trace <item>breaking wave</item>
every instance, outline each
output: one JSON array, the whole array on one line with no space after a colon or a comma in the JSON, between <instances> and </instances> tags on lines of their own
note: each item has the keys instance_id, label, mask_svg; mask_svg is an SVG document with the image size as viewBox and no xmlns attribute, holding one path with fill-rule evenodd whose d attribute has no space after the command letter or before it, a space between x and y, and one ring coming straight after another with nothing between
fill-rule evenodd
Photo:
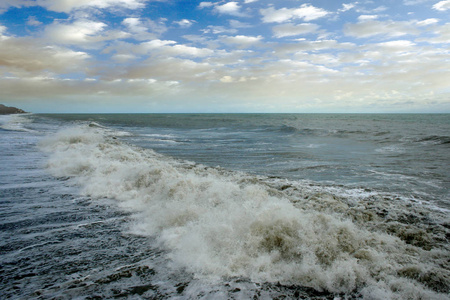
<instances>
[{"instance_id":1,"label":"breaking wave","mask_svg":"<svg viewBox=\"0 0 450 300\"><path fill-rule=\"evenodd\" d=\"M432 135L419 139L418 138L418 142L424 144L430 144L439 145L450 144L450 136L442 136Z\"/></svg>"},{"instance_id":2,"label":"breaking wave","mask_svg":"<svg viewBox=\"0 0 450 300\"><path fill-rule=\"evenodd\" d=\"M25 127L27 126L24 126L32 121L25 116L31 115L29 114L22 115L14 114L12 115L6 115L0 116L0 128L4 130L17 131L32 132L34 131Z\"/></svg>"},{"instance_id":3,"label":"breaking wave","mask_svg":"<svg viewBox=\"0 0 450 300\"><path fill-rule=\"evenodd\" d=\"M72 182L80 186L83 194L88 195L94 199L107 197L116 200L119 207L132 213L134 220L131 231L136 234L155 237L160 246L167 248L173 267L185 269L199 279L206 280L234 277L243 277L258 282L270 282L302 286L337 294L344 294L373 299L447 299L450 287L449 252L448 246L449 224L432 218L427 209L388 195L362 192L360 197L346 197L314 184L261 177L209 167L160 155L152 150L135 147L121 142L113 137L111 131L98 126L80 126L64 130L40 142L41 149L50 153L47 167L55 177L71 178Z\"/></svg>"}]
</instances>

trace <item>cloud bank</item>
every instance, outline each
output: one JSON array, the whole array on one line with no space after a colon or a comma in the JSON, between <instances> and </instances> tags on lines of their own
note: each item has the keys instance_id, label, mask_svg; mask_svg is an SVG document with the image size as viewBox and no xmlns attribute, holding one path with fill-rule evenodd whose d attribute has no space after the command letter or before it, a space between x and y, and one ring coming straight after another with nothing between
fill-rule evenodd
<instances>
[{"instance_id":1,"label":"cloud bank","mask_svg":"<svg viewBox=\"0 0 450 300\"><path fill-rule=\"evenodd\" d=\"M188 111L219 112L428 112L450 111L450 25L444 16L450 9L450 1L404 1L402 5L410 11L408 18L391 8L360 2L321 6L313 2L300 4L292 1L238 1L182 2L134 0L35 0L7 0L0 3L3 19L0 23L0 89L7 104L15 104L31 111L60 111L89 110L111 112L124 111L124 103L130 103L127 112L138 106L140 112ZM16 17L19 10L25 17L20 20Z\"/></svg>"}]
</instances>

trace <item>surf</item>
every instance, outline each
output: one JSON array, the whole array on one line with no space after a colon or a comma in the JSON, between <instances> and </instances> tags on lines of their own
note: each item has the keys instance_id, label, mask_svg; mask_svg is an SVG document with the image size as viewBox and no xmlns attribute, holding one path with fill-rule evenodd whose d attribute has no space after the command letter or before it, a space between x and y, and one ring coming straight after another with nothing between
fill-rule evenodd
<instances>
[{"instance_id":1,"label":"surf","mask_svg":"<svg viewBox=\"0 0 450 300\"><path fill-rule=\"evenodd\" d=\"M201 280L219 280L223 278L245 278L260 283L268 282L307 287L320 291L378 299L406 298L411 299L445 299L449 284L450 273L446 264L449 252L445 245L413 224L408 227L403 226L400 219L405 213L407 204L399 204L399 218L395 221L403 232L383 227L384 218L376 211L387 204L380 199L380 204L371 209L367 200L365 210L357 201L337 195L318 186L308 186L301 182L280 180L201 165L194 162L179 160L122 142L114 136L114 131L98 126L81 125L65 129L41 141L38 147L50 155L45 167L57 178L70 178L70 182L80 188L80 193L95 199L109 198L115 200L119 208L132 214L133 223L127 230L135 234L155 238L159 247L167 249L167 256L173 268L186 270ZM430 250L419 243L409 243L402 235L414 240L414 235L422 234L422 240L431 239L433 246ZM438 225L439 229L445 232L445 227Z\"/></svg>"}]
</instances>

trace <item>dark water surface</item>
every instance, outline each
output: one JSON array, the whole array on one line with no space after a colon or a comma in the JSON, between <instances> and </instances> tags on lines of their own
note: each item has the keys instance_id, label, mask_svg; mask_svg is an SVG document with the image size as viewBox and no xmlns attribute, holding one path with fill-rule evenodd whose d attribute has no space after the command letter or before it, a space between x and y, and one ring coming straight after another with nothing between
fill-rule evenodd
<instances>
[{"instance_id":1,"label":"dark water surface","mask_svg":"<svg viewBox=\"0 0 450 300\"><path fill-rule=\"evenodd\" d=\"M159 114L31 115L1 116L0 175L0 260L1 290L4 298L142 298L217 299L280 298L448 299L450 286L449 248L450 170L450 115L446 114L347 114Z\"/></svg>"}]
</instances>

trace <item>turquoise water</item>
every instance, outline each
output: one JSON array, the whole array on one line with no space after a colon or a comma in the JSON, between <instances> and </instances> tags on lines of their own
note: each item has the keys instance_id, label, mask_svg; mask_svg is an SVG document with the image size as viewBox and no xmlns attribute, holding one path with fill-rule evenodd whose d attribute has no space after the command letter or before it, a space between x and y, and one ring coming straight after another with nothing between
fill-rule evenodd
<instances>
[{"instance_id":1,"label":"turquoise water","mask_svg":"<svg viewBox=\"0 0 450 300\"><path fill-rule=\"evenodd\" d=\"M450 114L421 115L283 114L155 114L39 115L1 116L0 123L2 167L0 171L1 289L6 298L110 298L114 297L196 299L300 298L331 299L338 297L350 299L447 299L450 287L449 246L449 198Z\"/></svg>"}]
</instances>

